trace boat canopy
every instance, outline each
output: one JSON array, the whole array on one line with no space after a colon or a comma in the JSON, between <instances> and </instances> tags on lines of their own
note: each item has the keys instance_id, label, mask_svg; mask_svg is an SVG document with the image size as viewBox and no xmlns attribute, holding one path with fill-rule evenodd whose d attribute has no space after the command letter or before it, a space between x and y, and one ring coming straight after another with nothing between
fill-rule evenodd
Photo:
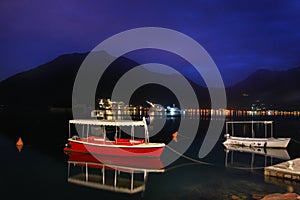
<instances>
[{"instance_id":1,"label":"boat canopy","mask_svg":"<svg viewBox=\"0 0 300 200\"><path fill-rule=\"evenodd\" d=\"M229 124L231 124L231 135L234 136L234 125L237 124L251 124L251 130L252 138L256 137L255 136L254 129L254 124L263 124L265 129L265 137L267 137L268 127L267 128L268 124L270 126L270 130L271 138L273 138L273 121L268 121L264 120L260 121L255 121L251 120L253 121L227 121L226 124L226 135L229 135Z\"/></svg>"},{"instance_id":2,"label":"boat canopy","mask_svg":"<svg viewBox=\"0 0 300 200\"><path fill-rule=\"evenodd\" d=\"M272 121L227 121L226 124L247 124L245 123L250 124L260 123L263 124L271 124L274 122Z\"/></svg>"},{"instance_id":3,"label":"boat canopy","mask_svg":"<svg viewBox=\"0 0 300 200\"><path fill-rule=\"evenodd\" d=\"M94 125L111 126L143 126L145 125L144 121L140 121L124 120L106 120L88 119L77 119L73 120L69 120L69 123L72 124L90 125Z\"/></svg>"},{"instance_id":4,"label":"boat canopy","mask_svg":"<svg viewBox=\"0 0 300 200\"><path fill-rule=\"evenodd\" d=\"M96 125L105 127L106 126L116 126L114 127L121 126L131 126L131 135L132 141L134 138L134 127L137 126L143 126L145 131L145 142L148 143L149 143L149 134L147 125L145 117L144 116L142 121L124 120L108 120L88 119L77 119L69 120L69 138L71 135L71 124L78 125L83 125L83 133L84 131L84 125L88 125L87 126L86 136L88 137L89 131L89 126L92 125ZM104 128L104 133L103 138L105 142L105 138L106 132ZM115 137L116 138L117 136L117 132L116 130Z\"/></svg>"}]
</instances>

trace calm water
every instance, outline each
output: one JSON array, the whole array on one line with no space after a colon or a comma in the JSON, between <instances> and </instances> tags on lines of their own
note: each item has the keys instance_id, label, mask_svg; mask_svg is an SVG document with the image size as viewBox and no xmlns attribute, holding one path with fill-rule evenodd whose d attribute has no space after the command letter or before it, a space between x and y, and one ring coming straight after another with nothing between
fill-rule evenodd
<instances>
[{"instance_id":1,"label":"calm water","mask_svg":"<svg viewBox=\"0 0 300 200\"><path fill-rule=\"evenodd\" d=\"M0 170L0 191L1 199L17 199L21 198L42 199L61 199L65 198L78 199L90 199L94 198L102 199L231 199L235 196L245 199L251 199L255 196L278 192L295 192L300 193L300 184L293 182L284 182L279 179L266 179L263 174L263 167L289 159L300 157L300 123L298 118L277 118L274 122L274 134L277 138L281 136L293 138L286 151L274 153L285 156L278 158L238 151L225 151L222 142L222 136L208 156L200 160L197 155L209 121L202 120L196 139L185 155L170 166L166 167L164 172L149 172L144 183L142 174L134 174L134 178L139 178L139 184L145 187L144 191L133 194L125 194L81 185L68 182L70 176L83 175L83 180L87 171L93 175L89 175L88 179L99 185L104 181L95 175L102 174L101 167L88 168L84 165L68 165L68 156L62 151L68 135L68 121L72 116L67 112L50 112L34 111L32 115L30 110L26 110L21 113L2 111L1 116L0 139L0 146L2 154L2 160ZM152 139L157 140L163 140L168 141L172 140L172 133L178 126L178 120L170 120L159 135ZM20 135L25 143L20 153L16 148L15 142ZM114 172L107 169L105 183L114 182ZM131 180L131 173L121 172L122 179ZM178 134L178 143L183 139L188 139L188 135L182 135ZM180 120L200 120L187 118ZM204 162L209 164L202 164L198 161Z\"/></svg>"}]
</instances>

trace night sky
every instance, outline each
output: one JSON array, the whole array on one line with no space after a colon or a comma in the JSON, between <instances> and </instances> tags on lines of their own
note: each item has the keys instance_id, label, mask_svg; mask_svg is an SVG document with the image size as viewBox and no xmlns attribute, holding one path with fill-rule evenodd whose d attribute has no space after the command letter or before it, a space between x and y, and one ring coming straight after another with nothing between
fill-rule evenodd
<instances>
[{"instance_id":1,"label":"night sky","mask_svg":"<svg viewBox=\"0 0 300 200\"><path fill-rule=\"evenodd\" d=\"M153 0L149 1L135 0L85 0L54 0L50 1L32 0L1 0L0 5L0 80L50 61L60 55L77 52L81 53L90 51L97 45L108 37L125 30L139 27L152 26L170 28L186 34L199 42L207 51L218 66L226 85L230 85L242 80L257 69L263 69L282 70L300 66L300 1L278 1L274 0L266 1L261 0L255 1L221 1L216 0L170 1Z\"/></svg>"}]
</instances>

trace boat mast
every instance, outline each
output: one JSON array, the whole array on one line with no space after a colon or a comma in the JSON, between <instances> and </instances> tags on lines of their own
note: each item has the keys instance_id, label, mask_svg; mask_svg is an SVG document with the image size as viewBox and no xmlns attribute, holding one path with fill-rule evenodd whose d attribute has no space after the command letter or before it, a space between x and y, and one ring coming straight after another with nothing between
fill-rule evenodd
<instances>
[{"instance_id":1,"label":"boat mast","mask_svg":"<svg viewBox=\"0 0 300 200\"><path fill-rule=\"evenodd\" d=\"M267 138L267 125L268 124L264 123L265 129L265 138Z\"/></svg>"},{"instance_id":2,"label":"boat mast","mask_svg":"<svg viewBox=\"0 0 300 200\"><path fill-rule=\"evenodd\" d=\"M134 140L134 126L132 124L131 129L131 139Z\"/></svg>"},{"instance_id":3,"label":"boat mast","mask_svg":"<svg viewBox=\"0 0 300 200\"><path fill-rule=\"evenodd\" d=\"M271 132L270 135L271 133L271 138L273 138L273 123L271 123Z\"/></svg>"},{"instance_id":4,"label":"boat mast","mask_svg":"<svg viewBox=\"0 0 300 200\"><path fill-rule=\"evenodd\" d=\"M251 126L251 130L252 138L256 137L255 136L254 133L254 121L252 120Z\"/></svg>"},{"instance_id":5,"label":"boat mast","mask_svg":"<svg viewBox=\"0 0 300 200\"><path fill-rule=\"evenodd\" d=\"M147 124L145 117L143 117L144 126L145 132L145 143L149 143L149 134Z\"/></svg>"},{"instance_id":6,"label":"boat mast","mask_svg":"<svg viewBox=\"0 0 300 200\"><path fill-rule=\"evenodd\" d=\"M69 122L69 138L71 138L71 126L70 128L71 124Z\"/></svg>"},{"instance_id":7,"label":"boat mast","mask_svg":"<svg viewBox=\"0 0 300 200\"><path fill-rule=\"evenodd\" d=\"M89 135L89 127L91 126L87 125L87 139Z\"/></svg>"},{"instance_id":8,"label":"boat mast","mask_svg":"<svg viewBox=\"0 0 300 200\"><path fill-rule=\"evenodd\" d=\"M103 131L103 140L105 144L106 141L106 131L105 126L101 127L103 128L102 133Z\"/></svg>"},{"instance_id":9,"label":"boat mast","mask_svg":"<svg viewBox=\"0 0 300 200\"><path fill-rule=\"evenodd\" d=\"M228 123L226 123L226 133L224 134L228 134Z\"/></svg>"}]
</instances>

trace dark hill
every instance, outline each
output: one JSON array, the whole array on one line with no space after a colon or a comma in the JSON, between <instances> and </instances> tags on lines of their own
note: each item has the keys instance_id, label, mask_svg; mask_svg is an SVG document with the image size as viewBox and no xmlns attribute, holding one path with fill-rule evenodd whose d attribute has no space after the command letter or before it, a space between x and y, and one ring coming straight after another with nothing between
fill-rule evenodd
<instances>
[{"instance_id":1,"label":"dark hill","mask_svg":"<svg viewBox=\"0 0 300 200\"><path fill-rule=\"evenodd\" d=\"M46 107L71 107L73 85L78 71L82 63L88 54L86 53L81 54L75 53L71 54L62 55L50 62L28 71L20 73L5 80L0 83L0 89L1 93L0 104L7 105ZM100 91L102 96L109 96L113 87L112 83L118 80L124 72L137 65L137 63L129 59L122 57L120 57L111 64L106 71L105 74L112 74L109 76L104 76L101 82L105 82L105 90ZM103 52L98 52L106 55L112 57L104 52Z\"/></svg>"},{"instance_id":2,"label":"dark hill","mask_svg":"<svg viewBox=\"0 0 300 200\"><path fill-rule=\"evenodd\" d=\"M229 107L234 108L242 108L249 109L252 103L259 102L263 102L266 106L266 108L283 109L300 109L300 78L300 67L284 71L259 70L249 76L248 78L232 87L227 88Z\"/></svg>"},{"instance_id":3,"label":"dark hill","mask_svg":"<svg viewBox=\"0 0 300 200\"><path fill-rule=\"evenodd\" d=\"M31 70L18 74L0 82L0 105L8 105L12 107L71 107L73 84L80 66L88 54L86 53L81 54L77 53L60 56L52 61ZM99 82L98 89L95 99L100 98L109 98L117 81L128 71L139 64L134 61L124 57L121 57L117 59L107 68ZM145 100L150 100L165 105L173 102L175 96L166 88L162 87L158 87L154 84L143 87L132 97L133 104L141 105L145 104ZM197 95L202 100L201 107L209 107L208 90L200 86L189 80ZM170 79L175 78L174 75L168 75ZM99 52L105 54L105 56L111 56L104 52ZM155 73L147 71L147 73Z\"/></svg>"},{"instance_id":4,"label":"dark hill","mask_svg":"<svg viewBox=\"0 0 300 200\"><path fill-rule=\"evenodd\" d=\"M62 106L70 104L70 96L72 92L72 85L75 79L78 70L82 62L87 54L73 53L75 54L62 55L50 62L28 71L20 73L5 80L0 83L0 88L1 94L0 103L6 105L20 105L24 106L28 105L33 106L55 106L60 105Z\"/></svg>"},{"instance_id":5,"label":"dark hill","mask_svg":"<svg viewBox=\"0 0 300 200\"><path fill-rule=\"evenodd\" d=\"M79 68L86 57L87 53L80 54L75 53L60 56L52 61L31 70L18 74L0 82L0 105L8 105L14 107L33 107L71 107L72 97L72 91L75 78ZM251 105L257 101L262 102L266 105L266 108L277 109L300 109L300 92L299 88L300 82L300 67L284 71L258 70L243 81L233 86L226 89L228 101L228 107L235 109L250 109ZM117 82L125 72L140 64L123 56L117 59L108 67L100 81L98 90L95 98L109 98L114 87ZM133 104L142 105L148 100L165 105L176 102L174 94L166 88L153 84L152 86L145 86L138 90L132 98ZM188 79L195 91L199 99L200 107L210 108L210 101L207 89L199 85ZM173 75L168 75L171 79L176 77ZM148 71L146 73L155 73ZM108 56L105 52L101 52Z\"/></svg>"}]
</instances>

